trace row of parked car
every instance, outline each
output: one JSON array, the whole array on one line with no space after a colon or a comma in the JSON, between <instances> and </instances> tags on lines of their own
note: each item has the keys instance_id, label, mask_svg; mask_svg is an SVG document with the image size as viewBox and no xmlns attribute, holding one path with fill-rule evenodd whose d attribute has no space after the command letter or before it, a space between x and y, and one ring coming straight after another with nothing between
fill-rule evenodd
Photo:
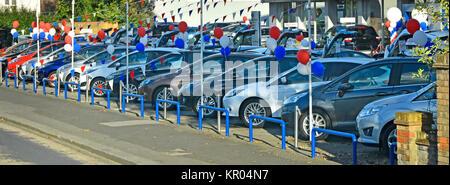
<instances>
[{"instance_id":1,"label":"row of parked car","mask_svg":"<svg viewBox=\"0 0 450 185\"><path fill-rule=\"evenodd\" d=\"M309 138L309 122L308 118L309 102L309 76L299 73L300 64L295 56L300 48L288 46L300 33L307 38L308 35L301 31L285 30L278 40L278 45L286 46L286 56L279 61L267 48L243 45L241 41L253 30L242 28L242 25L229 25L230 32L240 28L234 35L231 55L224 57L220 51L220 44L206 45L206 50L200 51L198 42L200 33L193 28L189 35L193 45L184 49L175 48L169 41L171 36L178 34L177 30L161 32L159 38L149 42L149 46L142 52L136 51L134 46L126 47L124 41L131 40L130 45L136 44L138 36L135 29L132 39L123 39L127 30L120 30L104 42L91 43L86 37L79 37L77 42L83 48L73 56L63 50L64 41L40 41L40 61L37 61L37 44L35 40L25 40L0 53L3 69L15 72L16 66L20 66L17 72L20 79L23 74L34 74L33 69L37 69L39 82L46 78L79 83L82 90L86 90L88 77L91 86L111 89L113 93L118 93L121 80L129 79L123 90L130 93L143 95L145 101L154 104L156 99L166 99L176 101L198 113L198 108L200 104L216 107L220 106L229 110L230 116L239 117L245 125L249 124L249 116L253 114L282 119L292 125L294 122L295 106L301 110L299 133L304 139ZM381 57L364 54L354 46L358 43L349 44L348 39L360 36L357 31L340 31L321 49L312 51L313 62L321 62L325 69L322 75L312 75L313 121L315 127L330 129L337 129L341 126L356 125L359 133L359 141L363 143L379 144L385 149L395 138L395 127L392 123L395 116L395 111L411 110L436 111L434 85L434 72L425 64L418 62L418 58L410 57L396 50L399 40L413 37L402 33L384 53ZM448 32L427 32L430 39L437 36L448 40ZM265 120L253 120L253 127L264 127ZM412 75L421 69L428 78L416 78ZM203 116L212 117L217 114L212 110L204 110ZM104 96L106 92L94 90L95 96ZM317 132L318 139L325 139L328 135ZM114 52L110 53L105 49L110 45L114 46ZM155 28L146 31L156 36ZM204 67L203 74L200 73L200 67ZM175 105L167 104L170 110ZM206 30L203 34L212 34ZM133 96L128 98L133 102ZM78 87L68 85L74 89Z\"/></svg>"}]
</instances>

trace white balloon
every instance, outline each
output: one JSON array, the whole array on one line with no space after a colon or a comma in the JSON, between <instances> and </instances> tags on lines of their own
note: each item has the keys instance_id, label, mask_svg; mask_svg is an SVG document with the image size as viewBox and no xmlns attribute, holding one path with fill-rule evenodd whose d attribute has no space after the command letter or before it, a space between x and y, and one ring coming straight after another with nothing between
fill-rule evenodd
<instances>
[{"instance_id":1,"label":"white balloon","mask_svg":"<svg viewBox=\"0 0 450 185\"><path fill-rule=\"evenodd\" d=\"M11 33L12 35L16 32L18 31L15 29L11 29Z\"/></svg>"},{"instance_id":2,"label":"white balloon","mask_svg":"<svg viewBox=\"0 0 450 185\"><path fill-rule=\"evenodd\" d=\"M110 45L107 47L107 52L112 55L113 54L115 50L114 46Z\"/></svg>"},{"instance_id":3,"label":"white balloon","mask_svg":"<svg viewBox=\"0 0 450 185\"><path fill-rule=\"evenodd\" d=\"M140 40L140 44L141 43L145 45L147 45L148 41L147 37L144 37L140 38L139 42Z\"/></svg>"},{"instance_id":4,"label":"white balloon","mask_svg":"<svg viewBox=\"0 0 450 185\"><path fill-rule=\"evenodd\" d=\"M147 25L148 24L150 24L150 18L146 18Z\"/></svg>"},{"instance_id":5,"label":"white balloon","mask_svg":"<svg viewBox=\"0 0 450 185\"><path fill-rule=\"evenodd\" d=\"M189 39L189 35L186 31L183 35L182 33L182 38L185 42Z\"/></svg>"},{"instance_id":6,"label":"white balloon","mask_svg":"<svg viewBox=\"0 0 450 185\"><path fill-rule=\"evenodd\" d=\"M37 34L39 30L37 29L39 28L33 28L33 33L36 34Z\"/></svg>"},{"instance_id":7,"label":"white balloon","mask_svg":"<svg viewBox=\"0 0 450 185\"><path fill-rule=\"evenodd\" d=\"M64 46L64 50L68 52L72 51L72 46L69 44L65 44Z\"/></svg>"},{"instance_id":8,"label":"white balloon","mask_svg":"<svg viewBox=\"0 0 450 185\"><path fill-rule=\"evenodd\" d=\"M389 27L388 29L391 33L393 31L394 27Z\"/></svg>"},{"instance_id":9,"label":"white balloon","mask_svg":"<svg viewBox=\"0 0 450 185\"><path fill-rule=\"evenodd\" d=\"M297 70L300 74L305 75L309 75L310 73L310 68L308 66L309 63L305 65L302 64L298 65Z\"/></svg>"},{"instance_id":10,"label":"white balloon","mask_svg":"<svg viewBox=\"0 0 450 185\"><path fill-rule=\"evenodd\" d=\"M222 36L219 41L221 46L221 47L225 48L225 47L229 46L231 41L230 40L227 36Z\"/></svg>"},{"instance_id":11,"label":"white balloon","mask_svg":"<svg viewBox=\"0 0 450 185\"><path fill-rule=\"evenodd\" d=\"M413 40L415 41L418 46L422 47L426 45L427 41L427 37L425 33L426 32L424 32L420 30L419 30L415 32L413 36Z\"/></svg>"},{"instance_id":12,"label":"white balloon","mask_svg":"<svg viewBox=\"0 0 450 185\"><path fill-rule=\"evenodd\" d=\"M420 22L427 22L427 16L428 18L427 12L423 11L420 11L416 9L413 9L411 13L412 18L415 19Z\"/></svg>"},{"instance_id":13,"label":"white balloon","mask_svg":"<svg viewBox=\"0 0 450 185\"><path fill-rule=\"evenodd\" d=\"M277 41L275 39L271 38L270 38L266 40L266 46L269 50L273 52L276 48L277 46Z\"/></svg>"},{"instance_id":14,"label":"white balloon","mask_svg":"<svg viewBox=\"0 0 450 185\"><path fill-rule=\"evenodd\" d=\"M71 31L67 34L71 37L74 38L75 36L75 35L74 31Z\"/></svg>"},{"instance_id":15,"label":"white balloon","mask_svg":"<svg viewBox=\"0 0 450 185\"><path fill-rule=\"evenodd\" d=\"M49 31L49 33L52 37L53 36L56 34L56 30L53 28L52 27Z\"/></svg>"},{"instance_id":16,"label":"white balloon","mask_svg":"<svg viewBox=\"0 0 450 185\"><path fill-rule=\"evenodd\" d=\"M389 9L388 8L387 17L391 22L391 24L394 23L398 22L402 17L402 13L400 9L396 7L393 7Z\"/></svg>"},{"instance_id":17,"label":"white balloon","mask_svg":"<svg viewBox=\"0 0 450 185\"><path fill-rule=\"evenodd\" d=\"M41 32L45 32L44 31L43 29L39 29L39 33Z\"/></svg>"}]
</instances>

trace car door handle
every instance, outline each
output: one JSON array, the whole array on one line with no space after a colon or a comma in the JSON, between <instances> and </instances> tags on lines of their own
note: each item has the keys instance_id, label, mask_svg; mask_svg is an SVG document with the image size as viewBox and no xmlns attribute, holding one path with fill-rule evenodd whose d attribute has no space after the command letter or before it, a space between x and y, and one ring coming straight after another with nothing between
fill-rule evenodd
<instances>
[{"instance_id":1,"label":"car door handle","mask_svg":"<svg viewBox=\"0 0 450 185\"><path fill-rule=\"evenodd\" d=\"M379 92L374 95L379 96L385 96L389 95L389 93L383 92Z\"/></svg>"},{"instance_id":2,"label":"car door handle","mask_svg":"<svg viewBox=\"0 0 450 185\"><path fill-rule=\"evenodd\" d=\"M407 94L412 92L408 90L402 90L400 91L399 91L393 94Z\"/></svg>"}]
</instances>

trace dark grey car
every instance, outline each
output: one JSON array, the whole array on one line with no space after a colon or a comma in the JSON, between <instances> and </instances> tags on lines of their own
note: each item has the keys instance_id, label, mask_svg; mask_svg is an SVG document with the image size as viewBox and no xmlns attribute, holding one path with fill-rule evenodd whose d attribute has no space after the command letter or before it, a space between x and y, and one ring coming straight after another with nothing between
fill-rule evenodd
<instances>
[{"instance_id":1,"label":"dark grey car","mask_svg":"<svg viewBox=\"0 0 450 185\"><path fill-rule=\"evenodd\" d=\"M313 114L313 123L315 127L330 129L342 126L355 125L356 117L363 107L369 103L378 99L395 95L411 93L416 91L424 87L434 79L435 75L425 63L418 62L418 58L390 58L366 64L353 69L327 84L315 87L312 94ZM282 119L290 123L294 123L294 114L295 106L298 106L302 113L299 120L299 133L304 139L309 138L309 123L308 119L309 109L309 96L308 91L303 91L292 96L285 101L282 110ZM429 74L427 78L418 78L413 76L420 70L423 70L422 74ZM317 133L317 139L325 139L328 135L321 133Z\"/></svg>"}]
</instances>

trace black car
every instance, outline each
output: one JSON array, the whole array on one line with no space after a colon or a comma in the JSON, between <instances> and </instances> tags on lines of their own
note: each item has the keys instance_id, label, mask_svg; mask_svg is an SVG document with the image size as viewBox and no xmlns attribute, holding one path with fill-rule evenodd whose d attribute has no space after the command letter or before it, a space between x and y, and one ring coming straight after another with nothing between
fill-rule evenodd
<instances>
[{"instance_id":1,"label":"black car","mask_svg":"<svg viewBox=\"0 0 450 185\"><path fill-rule=\"evenodd\" d=\"M343 126L356 126L356 117L363 107L369 103L378 99L395 95L414 92L422 88L435 79L435 72L427 65L418 61L416 57L412 58L390 58L369 63L355 68L329 83L313 88L312 98L314 123L315 127L330 129L337 128ZM299 133L304 139L309 138L309 123L308 119L309 111L309 91L303 91L288 98L284 103L281 114L283 120L289 123L294 123L294 114L295 106L298 106L302 113L299 119ZM426 78L418 78L413 75L418 73L419 69L423 70L423 74L428 74ZM325 139L328 135L321 133L317 133L316 137L319 139Z\"/></svg>"},{"instance_id":2,"label":"black car","mask_svg":"<svg viewBox=\"0 0 450 185\"><path fill-rule=\"evenodd\" d=\"M319 42L317 47L322 47L326 46L330 39L334 37L340 32L357 32L354 36L346 38L344 43L348 46L354 45L356 50L375 50L379 44L381 39L373 27L365 25L350 25L352 26L344 25L338 25L334 26L325 32Z\"/></svg>"}]
</instances>

